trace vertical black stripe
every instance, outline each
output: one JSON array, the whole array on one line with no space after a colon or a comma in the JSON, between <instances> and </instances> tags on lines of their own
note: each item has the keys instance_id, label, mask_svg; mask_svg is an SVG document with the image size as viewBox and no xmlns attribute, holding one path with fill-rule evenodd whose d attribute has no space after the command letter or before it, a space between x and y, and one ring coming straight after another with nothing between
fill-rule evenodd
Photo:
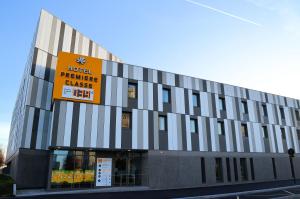
<instances>
[{"instance_id":1,"label":"vertical black stripe","mask_svg":"<svg viewBox=\"0 0 300 199\"><path fill-rule=\"evenodd\" d=\"M106 77L105 75L101 75L101 89L100 100L100 104L103 105L105 104L105 100L106 86Z\"/></svg>"},{"instance_id":2,"label":"vertical black stripe","mask_svg":"<svg viewBox=\"0 0 300 199\"><path fill-rule=\"evenodd\" d=\"M217 118L216 107L215 94L211 93L211 103L213 115L214 118ZM222 119L221 113L220 116Z\"/></svg>"},{"instance_id":3,"label":"vertical black stripe","mask_svg":"<svg viewBox=\"0 0 300 199\"><path fill-rule=\"evenodd\" d=\"M206 183L206 171L205 164L205 160L202 156L201 161L201 171L202 179L202 183Z\"/></svg>"},{"instance_id":4,"label":"vertical black stripe","mask_svg":"<svg viewBox=\"0 0 300 199\"><path fill-rule=\"evenodd\" d=\"M149 149L151 149L149 150L154 149L154 127L153 129L154 125L154 122L153 111L150 111L149 109L148 114L148 129L149 133L148 137L149 143L148 141L149 145Z\"/></svg>"},{"instance_id":5,"label":"vertical black stripe","mask_svg":"<svg viewBox=\"0 0 300 199\"><path fill-rule=\"evenodd\" d=\"M187 146L186 131L186 124L185 115L181 115L182 131L182 150L185 150L183 151L187 150Z\"/></svg>"},{"instance_id":6,"label":"vertical black stripe","mask_svg":"<svg viewBox=\"0 0 300 199\"><path fill-rule=\"evenodd\" d=\"M76 30L74 29L72 30L72 34L71 43L70 52L74 53L75 45L76 34Z\"/></svg>"},{"instance_id":7,"label":"vertical black stripe","mask_svg":"<svg viewBox=\"0 0 300 199\"><path fill-rule=\"evenodd\" d=\"M49 81L50 75L51 65L52 59L52 55L48 53L47 54L46 68L45 71L45 80L48 81Z\"/></svg>"},{"instance_id":8,"label":"vertical black stripe","mask_svg":"<svg viewBox=\"0 0 300 199\"><path fill-rule=\"evenodd\" d=\"M38 49L37 48L34 48L34 52L32 61L31 74L33 77L35 72L36 66L37 57Z\"/></svg>"},{"instance_id":9,"label":"vertical black stripe","mask_svg":"<svg viewBox=\"0 0 300 199\"><path fill-rule=\"evenodd\" d=\"M206 80L202 80L203 84L203 91L206 92L207 92L207 84Z\"/></svg>"},{"instance_id":10,"label":"vertical black stripe","mask_svg":"<svg viewBox=\"0 0 300 199\"><path fill-rule=\"evenodd\" d=\"M220 86L221 90L221 94L224 95L225 95L224 88L224 84L221 83Z\"/></svg>"},{"instance_id":11,"label":"vertical black stripe","mask_svg":"<svg viewBox=\"0 0 300 199\"><path fill-rule=\"evenodd\" d=\"M63 22L61 22L60 34L59 37L58 48L57 52L63 51L62 50L63 41L65 29L65 23Z\"/></svg>"},{"instance_id":12,"label":"vertical black stripe","mask_svg":"<svg viewBox=\"0 0 300 199\"><path fill-rule=\"evenodd\" d=\"M185 108L185 112L188 116L190 114L189 107L189 100L188 93L188 89L184 89L184 94Z\"/></svg>"},{"instance_id":13,"label":"vertical black stripe","mask_svg":"<svg viewBox=\"0 0 300 199\"><path fill-rule=\"evenodd\" d=\"M119 77L123 77L123 64L122 63L118 63L118 72L117 70L118 74L117 76Z\"/></svg>"},{"instance_id":14,"label":"vertical black stripe","mask_svg":"<svg viewBox=\"0 0 300 199\"><path fill-rule=\"evenodd\" d=\"M143 81L148 82L148 69L147 68L143 68Z\"/></svg>"},{"instance_id":15,"label":"vertical black stripe","mask_svg":"<svg viewBox=\"0 0 300 199\"><path fill-rule=\"evenodd\" d=\"M158 71L158 83L161 84L162 84L162 71Z\"/></svg>"},{"instance_id":16,"label":"vertical black stripe","mask_svg":"<svg viewBox=\"0 0 300 199\"><path fill-rule=\"evenodd\" d=\"M56 146L58 126L59 119L60 105L60 101L55 101L54 104L54 111L53 109L54 113L53 120L52 135L51 145L54 146Z\"/></svg>"},{"instance_id":17,"label":"vertical black stripe","mask_svg":"<svg viewBox=\"0 0 300 199\"><path fill-rule=\"evenodd\" d=\"M251 172L251 176L252 180L255 180L255 175L254 170L255 172L254 167L253 158L250 158L250 164Z\"/></svg>"},{"instance_id":18,"label":"vertical black stripe","mask_svg":"<svg viewBox=\"0 0 300 199\"><path fill-rule=\"evenodd\" d=\"M178 74L175 74L175 85L176 87L180 87L180 83L179 76Z\"/></svg>"},{"instance_id":19,"label":"vertical black stripe","mask_svg":"<svg viewBox=\"0 0 300 199\"><path fill-rule=\"evenodd\" d=\"M77 146L78 132L79 119L80 109L80 103L76 102L74 102L72 117L72 121L71 134L71 138L70 145L71 147L75 147Z\"/></svg>"},{"instance_id":20,"label":"vertical black stripe","mask_svg":"<svg viewBox=\"0 0 300 199\"><path fill-rule=\"evenodd\" d=\"M111 107L110 122L110 133L109 140L110 138L110 143L109 145L111 149L114 149L115 147L115 143L116 131L115 133L116 127L116 107L112 106Z\"/></svg>"},{"instance_id":21,"label":"vertical black stripe","mask_svg":"<svg viewBox=\"0 0 300 199\"><path fill-rule=\"evenodd\" d=\"M35 149L36 147L36 142L38 130L39 117L40 113L40 109L36 108L34 110L33 125L32 129L31 142L30 147L31 149Z\"/></svg>"},{"instance_id":22,"label":"vertical black stripe","mask_svg":"<svg viewBox=\"0 0 300 199\"><path fill-rule=\"evenodd\" d=\"M154 111L158 111L158 84L154 83L153 84L153 109Z\"/></svg>"}]
</instances>

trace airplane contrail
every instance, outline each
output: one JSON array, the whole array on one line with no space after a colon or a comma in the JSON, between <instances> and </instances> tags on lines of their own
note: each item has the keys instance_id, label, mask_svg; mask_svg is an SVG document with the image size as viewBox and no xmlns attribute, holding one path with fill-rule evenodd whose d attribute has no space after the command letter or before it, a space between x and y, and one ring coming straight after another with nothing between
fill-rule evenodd
<instances>
[{"instance_id":1,"label":"airplane contrail","mask_svg":"<svg viewBox=\"0 0 300 199\"><path fill-rule=\"evenodd\" d=\"M187 2L201 7L206 8L211 10L225 15L239 20L245 22L258 26L260 26L261 28L262 25L253 21L240 17L224 11L220 10L204 4L191 0L184 0Z\"/></svg>"}]
</instances>

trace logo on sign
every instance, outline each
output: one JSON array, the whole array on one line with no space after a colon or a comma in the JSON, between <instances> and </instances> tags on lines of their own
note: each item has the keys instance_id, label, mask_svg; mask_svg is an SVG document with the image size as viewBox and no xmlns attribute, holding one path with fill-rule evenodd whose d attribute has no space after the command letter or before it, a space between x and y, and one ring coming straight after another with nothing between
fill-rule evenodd
<instances>
[{"instance_id":1,"label":"logo on sign","mask_svg":"<svg viewBox=\"0 0 300 199\"><path fill-rule=\"evenodd\" d=\"M82 65L86 63L86 59L84 57L80 57L76 59L76 62Z\"/></svg>"},{"instance_id":2,"label":"logo on sign","mask_svg":"<svg viewBox=\"0 0 300 199\"><path fill-rule=\"evenodd\" d=\"M62 96L66 98L70 98L80 100L86 100L93 101L94 97L94 90L92 89L83 88L79 87L65 86L63 88Z\"/></svg>"}]
</instances>

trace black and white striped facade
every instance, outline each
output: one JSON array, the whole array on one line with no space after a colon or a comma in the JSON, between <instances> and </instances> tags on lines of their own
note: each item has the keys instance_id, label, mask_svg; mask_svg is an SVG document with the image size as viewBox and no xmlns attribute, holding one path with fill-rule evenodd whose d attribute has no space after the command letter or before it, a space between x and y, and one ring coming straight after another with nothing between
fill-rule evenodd
<instances>
[{"instance_id":1,"label":"black and white striped facade","mask_svg":"<svg viewBox=\"0 0 300 199\"><path fill-rule=\"evenodd\" d=\"M294 148L296 153L300 153L299 143L300 137L300 121L297 120L296 111L300 111L300 100L290 98L216 82L128 64L124 63L118 58L59 19L46 12L42 11L33 43L22 81L12 119L7 156L8 161L13 158L20 148L39 150L47 150L52 147L97 149L130 150L162 151L195 153L192 152L209 152L221 157L234 154L247 154L250 158L251 153L269 157L286 153L288 148ZM67 101L52 101L53 82L57 59L57 55L59 51L69 52L103 59L101 95L101 101L99 105ZM131 112L132 120L131 130L123 129L121 125L121 119L123 111ZM137 83L138 88L137 100L128 99L128 82ZM167 119L167 132L159 132L158 121L159 115L165 115ZM162 92L164 87L171 90L171 104L163 103ZM193 93L198 93L200 98L200 107L193 107L192 97ZM190 133L190 119L197 119L197 133ZM218 121L224 121L225 135L218 135ZM248 137L243 137L241 131L241 124L247 124ZM220 110L219 103L219 97L225 98L226 110ZM242 112L242 101L247 101L248 115ZM262 126L267 126L268 138L264 138ZM263 112L262 105L267 105L267 118ZM281 107L284 111L284 119L280 113ZM285 129L285 140L282 135L282 128Z\"/></svg>"}]
</instances>

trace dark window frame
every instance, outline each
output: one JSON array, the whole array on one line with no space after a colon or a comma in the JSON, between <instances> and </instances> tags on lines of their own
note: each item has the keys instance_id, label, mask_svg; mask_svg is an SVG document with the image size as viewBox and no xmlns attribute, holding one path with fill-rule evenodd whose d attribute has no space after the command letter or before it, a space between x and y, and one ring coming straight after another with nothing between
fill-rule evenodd
<instances>
[{"instance_id":1,"label":"dark window frame","mask_svg":"<svg viewBox=\"0 0 300 199\"><path fill-rule=\"evenodd\" d=\"M224 121L219 121L217 122L218 128L217 126L218 130L218 135L225 135L225 130ZM219 123L221 128L221 132L220 134Z\"/></svg>"},{"instance_id":2,"label":"dark window frame","mask_svg":"<svg viewBox=\"0 0 300 199\"><path fill-rule=\"evenodd\" d=\"M268 117L268 113L266 104L262 104L263 114L265 117Z\"/></svg>"},{"instance_id":3,"label":"dark window frame","mask_svg":"<svg viewBox=\"0 0 300 199\"><path fill-rule=\"evenodd\" d=\"M165 115L159 115L158 119L159 121L159 131L163 131L164 132L168 131L167 118L167 116ZM163 130L161 130L160 121L161 118L164 118L164 123L165 129Z\"/></svg>"},{"instance_id":4,"label":"dark window frame","mask_svg":"<svg viewBox=\"0 0 300 199\"><path fill-rule=\"evenodd\" d=\"M248 128L246 123L241 123L241 132L243 137L247 137L247 139L249 135L248 132ZM243 131L242 131L244 128L244 134L243 136Z\"/></svg>"},{"instance_id":5,"label":"dark window frame","mask_svg":"<svg viewBox=\"0 0 300 199\"><path fill-rule=\"evenodd\" d=\"M162 98L163 103L170 104L171 104L171 89L169 88L163 87L162 92L162 96L163 100ZM168 96L168 99L169 100L165 101L165 96L164 98L165 94L163 93L167 92Z\"/></svg>"},{"instance_id":6,"label":"dark window frame","mask_svg":"<svg viewBox=\"0 0 300 199\"><path fill-rule=\"evenodd\" d=\"M282 127L280 128L281 134L281 138L285 140L286 138L286 132L284 127Z\"/></svg>"},{"instance_id":7,"label":"dark window frame","mask_svg":"<svg viewBox=\"0 0 300 199\"><path fill-rule=\"evenodd\" d=\"M266 125L262 125L263 134L263 138L268 138L269 137L268 134L268 130Z\"/></svg>"},{"instance_id":8,"label":"dark window frame","mask_svg":"<svg viewBox=\"0 0 300 199\"><path fill-rule=\"evenodd\" d=\"M247 163L247 159L245 158L240 158L240 163L241 177L242 181L248 181L248 172Z\"/></svg>"},{"instance_id":9,"label":"dark window frame","mask_svg":"<svg viewBox=\"0 0 300 199\"><path fill-rule=\"evenodd\" d=\"M190 129L191 133L198 133L198 120L195 118L190 118ZM193 121L195 125L195 132L192 132L191 129L191 122Z\"/></svg>"},{"instance_id":10,"label":"dark window frame","mask_svg":"<svg viewBox=\"0 0 300 199\"><path fill-rule=\"evenodd\" d=\"M285 120L285 116L284 109L283 107L279 107L281 119L284 120Z\"/></svg>"},{"instance_id":11,"label":"dark window frame","mask_svg":"<svg viewBox=\"0 0 300 199\"><path fill-rule=\"evenodd\" d=\"M122 113L121 128L126 129L131 129L132 127L132 112L128 111L123 111ZM123 114L128 114L129 116L129 127L123 127Z\"/></svg>"},{"instance_id":12,"label":"dark window frame","mask_svg":"<svg viewBox=\"0 0 300 199\"><path fill-rule=\"evenodd\" d=\"M127 90L128 94L128 98L131 99L136 100L138 97L138 84L134 82L128 82L128 86ZM129 87L131 86L135 87L135 96L134 97L130 97L129 92Z\"/></svg>"},{"instance_id":13,"label":"dark window frame","mask_svg":"<svg viewBox=\"0 0 300 199\"><path fill-rule=\"evenodd\" d=\"M219 104L220 108L219 106L220 110L226 111L226 104L225 97L220 96L218 99Z\"/></svg>"},{"instance_id":14,"label":"dark window frame","mask_svg":"<svg viewBox=\"0 0 300 199\"><path fill-rule=\"evenodd\" d=\"M216 158L215 159L215 172L216 182L219 183L223 183L224 181L223 167L222 162L222 158L218 158L220 157Z\"/></svg>"},{"instance_id":15,"label":"dark window frame","mask_svg":"<svg viewBox=\"0 0 300 199\"><path fill-rule=\"evenodd\" d=\"M248 110L247 100L242 100L241 103L243 108L243 112L244 114L248 114L249 113Z\"/></svg>"},{"instance_id":16,"label":"dark window frame","mask_svg":"<svg viewBox=\"0 0 300 199\"><path fill-rule=\"evenodd\" d=\"M193 92L192 95L192 99L193 107L200 107L200 97L199 93ZM197 104L195 106L194 101L194 96L196 99Z\"/></svg>"}]
</instances>

